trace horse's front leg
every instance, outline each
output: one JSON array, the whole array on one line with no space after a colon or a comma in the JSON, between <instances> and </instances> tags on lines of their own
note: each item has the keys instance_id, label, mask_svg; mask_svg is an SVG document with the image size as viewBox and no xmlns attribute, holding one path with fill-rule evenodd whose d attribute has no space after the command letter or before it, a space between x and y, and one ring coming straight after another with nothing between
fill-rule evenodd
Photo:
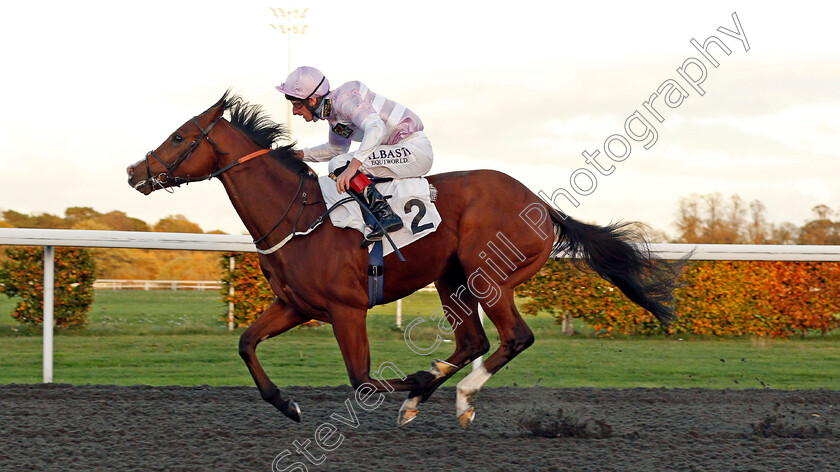
<instances>
[{"instance_id":1,"label":"horse's front leg","mask_svg":"<svg viewBox=\"0 0 840 472\"><path fill-rule=\"evenodd\" d=\"M263 399L273 405L284 414L295 421L300 422L300 410L297 404L290 399L284 400L275 384L270 380L257 359L256 352L256 345L264 340L280 334L309 320L307 316L303 316L276 298L273 302L247 330L241 335L239 343L239 353L245 362Z\"/></svg>"}]
</instances>

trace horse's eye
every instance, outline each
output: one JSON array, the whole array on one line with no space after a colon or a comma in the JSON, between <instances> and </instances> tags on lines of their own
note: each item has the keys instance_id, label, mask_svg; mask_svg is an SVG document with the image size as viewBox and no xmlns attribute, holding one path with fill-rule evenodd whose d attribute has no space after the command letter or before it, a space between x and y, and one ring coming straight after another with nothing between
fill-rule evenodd
<instances>
[{"instance_id":1,"label":"horse's eye","mask_svg":"<svg viewBox=\"0 0 840 472\"><path fill-rule=\"evenodd\" d=\"M177 142L181 142L183 141L183 137L179 135L174 135L173 137L173 141Z\"/></svg>"}]
</instances>

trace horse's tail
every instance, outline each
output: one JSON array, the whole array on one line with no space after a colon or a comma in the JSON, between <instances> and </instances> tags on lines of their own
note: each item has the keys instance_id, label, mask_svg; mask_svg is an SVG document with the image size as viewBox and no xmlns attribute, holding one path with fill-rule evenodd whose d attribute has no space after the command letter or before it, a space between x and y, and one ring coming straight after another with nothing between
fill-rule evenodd
<instances>
[{"instance_id":1,"label":"horse's tail","mask_svg":"<svg viewBox=\"0 0 840 472\"><path fill-rule=\"evenodd\" d=\"M671 302L684 261L674 262L667 262L651 254L643 234L630 223L617 223L604 227L583 223L563 215L549 207L549 211L554 224L557 240L552 249L552 256L564 253L570 256L574 262L583 261L601 277L617 286L629 299L651 313L666 327L672 322L677 320L677 316L667 304Z\"/></svg>"}]
</instances>

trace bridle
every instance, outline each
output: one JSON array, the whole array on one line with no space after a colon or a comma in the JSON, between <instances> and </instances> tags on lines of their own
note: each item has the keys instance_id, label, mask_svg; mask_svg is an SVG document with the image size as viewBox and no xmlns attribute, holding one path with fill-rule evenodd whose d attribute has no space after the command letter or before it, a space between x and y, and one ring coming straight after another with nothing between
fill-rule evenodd
<instances>
[{"instance_id":1,"label":"bridle","mask_svg":"<svg viewBox=\"0 0 840 472\"><path fill-rule=\"evenodd\" d=\"M153 187L158 186L170 193L175 191L170 187L178 187L182 184L207 180L218 176L231 169L252 159L269 153L272 149L262 149L242 157L223 167L219 167L220 157L230 153L223 152L209 136L210 131L223 118L220 116L210 123L206 129L202 128L195 116L191 119L202 133L186 147L171 164L166 164L153 150L147 153L144 160L147 172L147 180L143 180L134 185L135 189L147 183ZM326 214L318 218L306 231L298 232L297 227L304 208L307 204L307 194L304 187L304 174L301 174L299 183L294 196L276 224L262 236L252 241L255 245L263 241L278 228L280 224L286 217L297 199L301 196L301 205L290 235L278 244L267 250L256 249L258 253L265 254L271 254L281 247L290 239L295 236L307 234L321 224ZM204 176L198 177L179 177L171 174L182 164L187 161L204 139L215 149L217 157L214 171ZM149 156L153 157L165 167L166 171L154 176L150 173Z\"/></svg>"},{"instance_id":2,"label":"bridle","mask_svg":"<svg viewBox=\"0 0 840 472\"><path fill-rule=\"evenodd\" d=\"M210 123L206 129L202 128L195 116L191 119L202 133L186 147L171 164L168 164L153 151L149 151L146 155L144 161L147 173L147 179L138 182L133 186L136 189L148 183L153 188L158 187L170 193L174 192L173 188L181 185L215 178L232 168L259 156L269 153L272 149L263 149L242 157L223 167L219 166L220 156L230 154L223 152L209 136L210 131L223 118L220 116ZM214 149L216 153L215 170L207 175L198 177L192 177L188 175L184 177L174 176L173 174L192 154L205 139ZM150 155L166 168L165 172L160 173L156 176L151 175L149 160Z\"/></svg>"},{"instance_id":3,"label":"bridle","mask_svg":"<svg viewBox=\"0 0 840 472\"><path fill-rule=\"evenodd\" d=\"M170 187L178 187L183 184L205 180L216 177L234 165L229 166L223 169L219 169L219 159L221 155L227 154L219 149L215 142L210 138L209 133L218 122L222 119L221 115L210 123L206 129L202 128L194 116L192 120L201 133L196 139L191 142L178 156L172 163L168 164L153 151L149 151L146 155L144 160L147 173L147 179L139 181L135 185L135 189L148 183L153 188L158 187L171 193L175 191ZM197 177L192 177L188 175L185 178L172 175L183 163L187 161L204 139L211 145L217 153L216 170L205 176ZM165 167L166 171L154 176L151 174L149 161L150 156L155 158L159 163ZM270 150L264 150L266 153Z\"/></svg>"}]
</instances>

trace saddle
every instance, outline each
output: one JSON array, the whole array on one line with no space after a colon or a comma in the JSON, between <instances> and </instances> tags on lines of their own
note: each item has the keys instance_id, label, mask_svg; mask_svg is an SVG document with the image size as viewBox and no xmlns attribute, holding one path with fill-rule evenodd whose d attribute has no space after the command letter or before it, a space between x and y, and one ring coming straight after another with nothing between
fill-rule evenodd
<instances>
[{"instance_id":1,"label":"saddle","mask_svg":"<svg viewBox=\"0 0 840 472\"><path fill-rule=\"evenodd\" d=\"M371 178L380 192L384 195L394 211L403 221L404 225L402 229L389 234L397 248L402 248L434 232L442 220L432 198L434 191L426 178L419 177L405 179ZM347 199L347 195L337 193L335 182L328 176L320 176L319 183L322 195L327 206L332 210L329 214L330 220L334 226L341 228L353 228L364 234L367 226L363 212L357 203ZM386 256L395 250L387 243L383 249L383 255ZM339 204L343 200L347 201L335 208L333 206Z\"/></svg>"},{"instance_id":2,"label":"saddle","mask_svg":"<svg viewBox=\"0 0 840 472\"><path fill-rule=\"evenodd\" d=\"M377 189L387 200L393 210L403 221L403 228L388 234L387 238L368 246L370 257L368 273L369 283L369 308L382 303L384 280L384 257L434 232L442 221L434 202L436 198L436 189L423 177L403 179L381 178L370 177ZM364 235L370 222L358 204L345 194L339 194L334 181L328 176L321 176L318 181L325 202L329 210L330 220L335 227L356 229Z\"/></svg>"}]
</instances>

